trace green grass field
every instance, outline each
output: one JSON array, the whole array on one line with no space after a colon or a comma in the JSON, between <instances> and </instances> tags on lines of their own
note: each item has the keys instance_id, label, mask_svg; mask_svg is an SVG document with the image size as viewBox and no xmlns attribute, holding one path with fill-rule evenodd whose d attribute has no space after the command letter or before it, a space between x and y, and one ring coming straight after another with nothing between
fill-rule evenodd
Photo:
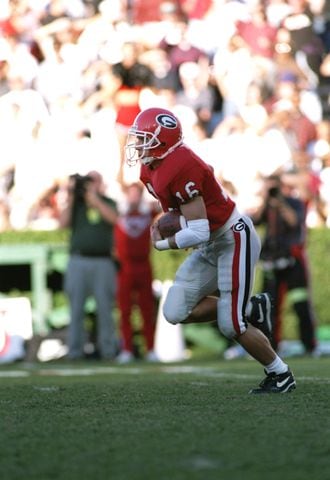
<instances>
[{"instance_id":1,"label":"green grass field","mask_svg":"<svg viewBox=\"0 0 330 480\"><path fill-rule=\"evenodd\" d=\"M26 366L19 364L0 367L0 401L1 405L0 454L0 479L5 480L90 480L278 480L326 480L330 478L330 357L318 359L298 358L289 361L297 380L297 389L288 395L248 396L249 389L257 385L263 377L262 369L256 362L249 360L222 361L214 358L191 360L175 364L152 365L139 362L129 366L116 366L95 361L70 364L62 361Z\"/></svg>"}]
</instances>

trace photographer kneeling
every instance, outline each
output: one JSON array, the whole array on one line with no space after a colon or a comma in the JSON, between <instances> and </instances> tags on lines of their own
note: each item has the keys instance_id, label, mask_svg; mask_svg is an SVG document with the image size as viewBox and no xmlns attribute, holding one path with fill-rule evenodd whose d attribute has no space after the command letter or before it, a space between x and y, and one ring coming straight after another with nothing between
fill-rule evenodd
<instances>
[{"instance_id":1,"label":"photographer kneeling","mask_svg":"<svg viewBox=\"0 0 330 480\"><path fill-rule=\"evenodd\" d=\"M264 186L262 204L259 211L251 215L255 224L265 226L261 255L261 264L263 279L262 291L268 292L273 297L274 305L272 318L273 326L273 335L272 342L273 348L277 350L281 339L282 319L282 313L284 300L286 293L290 304L294 310L299 323L299 336L306 353L316 353L316 341L314 313L310 296L310 275L308 269L305 238L306 234L306 211L305 204L293 194L291 187L285 184L279 176L273 175L264 179Z\"/></svg>"},{"instance_id":2,"label":"photographer kneeling","mask_svg":"<svg viewBox=\"0 0 330 480\"><path fill-rule=\"evenodd\" d=\"M70 243L70 255L64 282L64 289L68 297L70 305L70 321L68 331L68 358L73 359L84 358L84 349L85 337L84 333L85 305L87 299L90 295L95 298L97 314L97 347L100 357L106 359L113 359L117 353L118 343L117 334L113 314L115 304L117 276L116 265L112 257L113 243L113 231L117 218L117 209L116 202L104 194L105 189L102 177L97 171L90 171L87 176L73 175L69 178L67 193L67 203L60 216L60 222L61 228L71 228Z\"/></svg>"}]
</instances>

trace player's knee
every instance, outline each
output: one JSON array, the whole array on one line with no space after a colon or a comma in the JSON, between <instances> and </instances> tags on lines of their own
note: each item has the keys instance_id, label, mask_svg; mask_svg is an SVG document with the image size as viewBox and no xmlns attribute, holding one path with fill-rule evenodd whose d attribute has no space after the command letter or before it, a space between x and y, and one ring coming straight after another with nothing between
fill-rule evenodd
<instances>
[{"instance_id":1,"label":"player's knee","mask_svg":"<svg viewBox=\"0 0 330 480\"><path fill-rule=\"evenodd\" d=\"M224 323L220 322L219 327L219 329L223 336L227 338L228 339L235 339L240 333L237 332L234 327L232 323Z\"/></svg>"},{"instance_id":2,"label":"player's knee","mask_svg":"<svg viewBox=\"0 0 330 480\"><path fill-rule=\"evenodd\" d=\"M170 323L174 325L182 322L188 317L189 313L186 304L185 297L185 293L183 288L177 285L172 285L169 290L165 301L163 307L163 313L166 320Z\"/></svg>"},{"instance_id":3,"label":"player's knee","mask_svg":"<svg viewBox=\"0 0 330 480\"><path fill-rule=\"evenodd\" d=\"M222 291L218 303L218 327L221 333L228 339L235 339L241 335L246 329L244 319L239 317L235 323L233 320L231 291Z\"/></svg>"}]
</instances>

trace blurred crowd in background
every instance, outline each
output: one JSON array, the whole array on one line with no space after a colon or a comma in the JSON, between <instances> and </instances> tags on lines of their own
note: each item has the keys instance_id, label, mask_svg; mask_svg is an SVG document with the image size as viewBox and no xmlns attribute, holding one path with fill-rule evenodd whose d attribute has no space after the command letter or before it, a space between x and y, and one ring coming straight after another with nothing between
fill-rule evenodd
<instances>
[{"instance_id":1,"label":"blurred crowd in background","mask_svg":"<svg viewBox=\"0 0 330 480\"><path fill-rule=\"evenodd\" d=\"M214 170L218 177L235 198L241 210L251 213L258 206L260 185L263 178L278 173L308 206L306 222L308 227L330 226L330 9L329 0L78 0L0 0L0 121L1 143L0 176L0 229L55 229L59 227L59 214L65 200L64 192L70 175L98 170L104 178L109 196L121 202L122 186L137 181L139 170L126 166L123 149L128 128L140 109L155 106L171 109L182 121L185 140Z\"/></svg>"}]
</instances>

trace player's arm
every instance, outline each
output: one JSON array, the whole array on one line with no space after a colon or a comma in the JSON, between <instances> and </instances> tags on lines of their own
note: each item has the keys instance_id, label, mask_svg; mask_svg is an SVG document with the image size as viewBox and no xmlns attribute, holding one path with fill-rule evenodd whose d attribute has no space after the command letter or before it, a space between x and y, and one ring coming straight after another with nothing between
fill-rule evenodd
<instances>
[{"instance_id":1,"label":"player's arm","mask_svg":"<svg viewBox=\"0 0 330 480\"><path fill-rule=\"evenodd\" d=\"M201 196L195 196L191 200L180 207L182 215L186 218L187 226L179 231L174 235L164 240L163 241L156 226L152 233L152 240L155 248L159 250L172 249L182 249L196 246L209 240L210 232L204 200Z\"/></svg>"},{"instance_id":2,"label":"player's arm","mask_svg":"<svg viewBox=\"0 0 330 480\"><path fill-rule=\"evenodd\" d=\"M180 209L182 214L186 219L187 221L194 220L203 219L207 219L206 207L202 196L197 196L193 197L190 201L186 203L181 205Z\"/></svg>"}]
</instances>

